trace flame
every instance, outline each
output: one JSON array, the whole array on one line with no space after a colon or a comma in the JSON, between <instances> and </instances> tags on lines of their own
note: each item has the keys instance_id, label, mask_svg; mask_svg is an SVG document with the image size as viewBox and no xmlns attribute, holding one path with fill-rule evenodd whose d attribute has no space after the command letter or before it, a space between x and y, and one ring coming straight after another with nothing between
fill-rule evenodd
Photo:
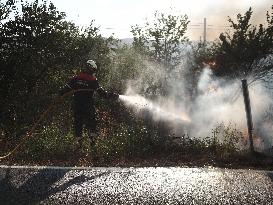
<instances>
[{"instance_id":1,"label":"flame","mask_svg":"<svg viewBox=\"0 0 273 205\"><path fill-rule=\"evenodd\" d=\"M210 84L204 93L204 95L208 95L212 94L215 95L219 95L219 96L223 95L223 90L218 86L214 84Z\"/></svg>"},{"instance_id":2,"label":"flame","mask_svg":"<svg viewBox=\"0 0 273 205\"><path fill-rule=\"evenodd\" d=\"M218 87L215 85L210 85L207 90L207 93L213 92L217 92L218 91Z\"/></svg>"},{"instance_id":3,"label":"flame","mask_svg":"<svg viewBox=\"0 0 273 205\"><path fill-rule=\"evenodd\" d=\"M212 69L217 69L218 66L215 60L210 60L203 62L203 63L208 66Z\"/></svg>"},{"instance_id":4,"label":"flame","mask_svg":"<svg viewBox=\"0 0 273 205\"><path fill-rule=\"evenodd\" d=\"M249 136L248 134L248 130L246 127L242 132L243 141L244 145L247 145L249 138L248 140Z\"/></svg>"},{"instance_id":5,"label":"flame","mask_svg":"<svg viewBox=\"0 0 273 205\"><path fill-rule=\"evenodd\" d=\"M257 148L263 150L264 148L264 142L262 138L256 134L254 133L252 133L252 137L255 148ZM242 133L243 141L244 145L247 145L249 141L249 133L247 128L245 128Z\"/></svg>"}]
</instances>

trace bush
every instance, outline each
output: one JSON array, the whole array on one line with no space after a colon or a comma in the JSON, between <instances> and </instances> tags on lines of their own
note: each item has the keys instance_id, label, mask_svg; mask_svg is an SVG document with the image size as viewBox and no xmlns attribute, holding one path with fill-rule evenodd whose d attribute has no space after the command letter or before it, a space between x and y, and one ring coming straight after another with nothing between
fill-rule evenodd
<instances>
[{"instance_id":1,"label":"bush","mask_svg":"<svg viewBox=\"0 0 273 205\"><path fill-rule=\"evenodd\" d=\"M72 153L74 146L73 147L74 138L72 132L66 133L61 132L59 128L58 127L53 125L53 126L44 127L40 133L36 133L30 140L28 140L24 147L18 153L18 155L16 155L16 158L32 160L42 160L63 159L67 159L68 156Z\"/></svg>"},{"instance_id":2,"label":"bush","mask_svg":"<svg viewBox=\"0 0 273 205\"><path fill-rule=\"evenodd\" d=\"M232 156L239 152L242 147L243 143L243 134L236 127L236 125L232 125L231 123L228 125L223 124L225 123L221 123L216 126L212 131L212 136L208 138L206 138L206 144L209 149L217 156L221 158L227 158Z\"/></svg>"}]
</instances>

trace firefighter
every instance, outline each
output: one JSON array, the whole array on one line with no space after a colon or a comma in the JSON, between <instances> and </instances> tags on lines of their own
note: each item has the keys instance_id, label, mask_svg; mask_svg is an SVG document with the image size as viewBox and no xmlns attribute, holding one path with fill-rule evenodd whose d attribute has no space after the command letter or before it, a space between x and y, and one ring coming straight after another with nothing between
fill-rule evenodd
<instances>
[{"instance_id":1,"label":"firefighter","mask_svg":"<svg viewBox=\"0 0 273 205\"><path fill-rule=\"evenodd\" d=\"M95 91L103 98L109 100L117 100L119 97L119 95L115 93L106 91L100 86L95 74L97 71L97 66L94 60L87 60L84 70L72 78L61 90L59 94L61 96L70 91L80 89L86 89L86 91L82 90L74 92L73 101L74 120L75 138L76 136L78 146L82 145L83 138L82 134L84 125L87 130L87 133L90 140L90 145L94 145L97 134L97 120L96 122L97 114L94 105L93 95Z\"/></svg>"}]
</instances>

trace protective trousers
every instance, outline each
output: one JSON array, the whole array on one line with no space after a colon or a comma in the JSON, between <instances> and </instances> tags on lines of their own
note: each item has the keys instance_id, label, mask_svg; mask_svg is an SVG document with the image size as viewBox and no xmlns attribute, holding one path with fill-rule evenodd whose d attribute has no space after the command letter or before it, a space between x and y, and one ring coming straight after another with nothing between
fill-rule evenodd
<instances>
[{"instance_id":1,"label":"protective trousers","mask_svg":"<svg viewBox=\"0 0 273 205\"><path fill-rule=\"evenodd\" d=\"M85 110L77 109L74 110L74 121L75 135L77 138L81 138L83 133L83 132L84 127L87 131L88 135L89 138L93 140L92 137L94 136L90 133L96 133L97 127L97 114L94 107L92 107L90 108Z\"/></svg>"}]
</instances>

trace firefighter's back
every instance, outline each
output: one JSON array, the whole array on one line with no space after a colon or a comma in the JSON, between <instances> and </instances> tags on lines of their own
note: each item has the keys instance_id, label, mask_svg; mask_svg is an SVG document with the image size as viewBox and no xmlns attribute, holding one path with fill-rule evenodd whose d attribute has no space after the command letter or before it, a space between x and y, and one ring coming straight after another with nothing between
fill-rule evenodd
<instances>
[{"instance_id":1,"label":"firefighter's back","mask_svg":"<svg viewBox=\"0 0 273 205\"><path fill-rule=\"evenodd\" d=\"M87 73L83 72L81 72L72 79L70 83L70 86L74 89L80 91L75 92L74 97L74 105L77 110L84 110L89 109L92 105L93 107L93 98L94 92L98 87L98 83L97 79L93 76ZM81 89L86 89L86 91L85 91Z\"/></svg>"}]
</instances>

